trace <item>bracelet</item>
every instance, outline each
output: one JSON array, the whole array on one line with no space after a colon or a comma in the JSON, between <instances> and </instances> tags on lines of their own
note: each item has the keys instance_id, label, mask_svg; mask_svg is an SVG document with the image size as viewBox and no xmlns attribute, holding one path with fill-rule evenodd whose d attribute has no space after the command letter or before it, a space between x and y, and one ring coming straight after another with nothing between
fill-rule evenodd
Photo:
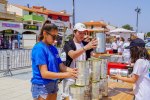
<instances>
[{"instance_id":1,"label":"bracelet","mask_svg":"<svg viewBox=\"0 0 150 100\"><path fill-rule=\"evenodd\" d=\"M86 51L86 50L83 46L83 50Z\"/></svg>"}]
</instances>

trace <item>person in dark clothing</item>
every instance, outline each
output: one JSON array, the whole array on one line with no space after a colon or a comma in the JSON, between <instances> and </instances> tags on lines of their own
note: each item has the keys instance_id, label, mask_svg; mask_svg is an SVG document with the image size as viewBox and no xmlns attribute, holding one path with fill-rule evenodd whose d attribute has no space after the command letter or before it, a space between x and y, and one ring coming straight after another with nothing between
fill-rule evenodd
<instances>
[{"instance_id":1,"label":"person in dark clothing","mask_svg":"<svg viewBox=\"0 0 150 100\"><path fill-rule=\"evenodd\" d=\"M69 40L68 43L67 41L63 49L65 51L66 55L66 61L64 61L64 63L65 65L70 66L72 61L74 60L68 55L68 52L71 50L76 51L77 49L75 44L73 40ZM86 50L86 51L83 49L86 54L86 56L85 60L86 60L91 57L93 49ZM86 46L88 43L89 42L82 41L83 46Z\"/></svg>"},{"instance_id":2,"label":"person in dark clothing","mask_svg":"<svg viewBox=\"0 0 150 100\"><path fill-rule=\"evenodd\" d=\"M70 66L71 68L75 68L76 66L75 67L75 62L78 60L87 60L93 53L92 54L93 49L97 47L98 41L96 39L92 39L90 42L84 41L85 37L85 34L87 30L84 24L80 23L78 23L74 26L73 35L74 35L73 39L72 39L65 43L64 48L63 47L65 54L66 52L66 61L64 61L64 63L66 66ZM73 84L75 80L73 79L64 79L65 83L64 81L65 84L64 85L65 90L64 88L64 92L68 97L69 95L69 86ZM87 38L86 40L88 40Z\"/></svg>"}]
</instances>

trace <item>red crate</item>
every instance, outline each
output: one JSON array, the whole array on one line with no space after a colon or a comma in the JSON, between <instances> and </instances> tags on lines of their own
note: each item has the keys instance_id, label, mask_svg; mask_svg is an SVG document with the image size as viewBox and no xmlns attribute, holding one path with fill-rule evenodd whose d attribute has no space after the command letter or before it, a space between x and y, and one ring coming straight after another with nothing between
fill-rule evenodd
<instances>
[{"instance_id":1,"label":"red crate","mask_svg":"<svg viewBox=\"0 0 150 100\"><path fill-rule=\"evenodd\" d=\"M113 50L107 50L107 53L112 54L113 54Z\"/></svg>"},{"instance_id":2,"label":"red crate","mask_svg":"<svg viewBox=\"0 0 150 100\"><path fill-rule=\"evenodd\" d=\"M110 68L123 69L127 69L127 64L120 63L116 62L109 62L108 64L108 68L107 72L108 70L108 75L110 75Z\"/></svg>"}]
</instances>

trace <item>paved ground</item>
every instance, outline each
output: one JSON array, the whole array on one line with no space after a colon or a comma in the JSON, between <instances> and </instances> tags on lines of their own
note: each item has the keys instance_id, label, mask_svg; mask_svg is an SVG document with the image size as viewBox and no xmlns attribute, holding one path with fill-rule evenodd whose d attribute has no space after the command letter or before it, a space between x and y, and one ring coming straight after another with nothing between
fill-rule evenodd
<instances>
[{"instance_id":1,"label":"paved ground","mask_svg":"<svg viewBox=\"0 0 150 100\"><path fill-rule=\"evenodd\" d=\"M33 100L31 94L30 90L31 86L30 80L32 75L31 70L30 68L26 69L16 71L12 71L13 76L2 77L2 73L0 73L0 77L1 75L0 80L0 100ZM58 100L62 100L60 94L60 92L63 90L61 89L60 90L58 93L59 97L58 95ZM61 84L60 83L59 88L61 88L62 88Z\"/></svg>"},{"instance_id":2,"label":"paved ground","mask_svg":"<svg viewBox=\"0 0 150 100\"><path fill-rule=\"evenodd\" d=\"M32 100L31 92L30 91L31 85L30 80L32 75L31 73L31 69L29 68L27 69L15 71L12 72L13 76L11 77L12 76L4 77L0 77L0 100ZM109 89L109 97L102 99L105 100L132 100L133 96L128 93L126 93L126 90L131 90L132 88L132 86L125 83L116 82L115 80L110 80L108 81L115 82L112 84L111 84L109 88L111 87L111 89ZM62 100L60 94L62 91L62 87L60 83L60 91L58 93L58 99L56 100ZM114 83L117 84L120 84L118 85L114 85Z\"/></svg>"},{"instance_id":3,"label":"paved ground","mask_svg":"<svg viewBox=\"0 0 150 100\"><path fill-rule=\"evenodd\" d=\"M31 69L26 69L25 71L24 69L24 73L22 69L22 72L20 71L22 74L17 73L19 72L19 70L15 72L11 72L15 75L11 77L1 77L0 80L0 100L32 100L31 94L30 91L30 83L31 73Z\"/></svg>"}]
</instances>

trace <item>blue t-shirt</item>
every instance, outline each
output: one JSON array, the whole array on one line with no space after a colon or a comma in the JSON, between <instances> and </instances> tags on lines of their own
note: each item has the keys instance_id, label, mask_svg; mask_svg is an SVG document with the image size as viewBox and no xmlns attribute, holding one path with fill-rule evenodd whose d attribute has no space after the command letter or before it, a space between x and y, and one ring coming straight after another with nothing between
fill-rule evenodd
<instances>
[{"instance_id":1,"label":"blue t-shirt","mask_svg":"<svg viewBox=\"0 0 150 100\"><path fill-rule=\"evenodd\" d=\"M43 79L40 72L39 67L39 65L47 65L48 71L57 73L60 72L59 66L60 62L61 64L62 62L60 58L57 50L55 46L50 45L50 46L47 45L41 41L38 43L33 47L31 56L32 62L32 72L33 76L31 80L32 83L35 84L47 84L51 81L57 81L57 79Z\"/></svg>"}]
</instances>

